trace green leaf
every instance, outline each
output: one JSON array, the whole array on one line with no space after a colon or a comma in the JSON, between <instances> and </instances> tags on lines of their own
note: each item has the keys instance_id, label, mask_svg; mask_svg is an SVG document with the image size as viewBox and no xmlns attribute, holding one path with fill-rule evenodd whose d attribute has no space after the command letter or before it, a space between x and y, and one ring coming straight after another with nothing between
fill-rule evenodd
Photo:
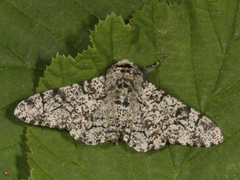
<instances>
[{"instance_id":1,"label":"green leaf","mask_svg":"<svg viewBox=\"0 0 240 180\"><path fill-rule=\"evenodd\" d=\"M143 4L137 1L128 4L122 1L118 3L111 2L113 9L109 8L105 11L104 7L108 4L82 2L62 3L45 4L39 3L38 6L32 2L33 9L26 5L26 2L18 3L1 2L2 14L11 14L11 16L0 16L3 22L0 29L1 35L1 56L4 60L0 62L0 82L5 88L0 92L1 116L1 141L0 168L9 173L13 179L19 179L28 175L25 152L29 150L24 146L24 141L28 141L30 151L28 155L31 172L31 179L239 179L239 166L240 131L239 110L240 104L239 47L239 4L237 0L230 1L198 0L186 0L179 4L152 2L133 14L130 24L125 24L122 18L112 14L98 24L91 33L92 46L83 51L90 43L86 26L93 30L98 18L103 19L114 10L118 15L122 14L125 21L135 9L139 9ZM126 57L140 67L152 64L164 55L169 55L152 73L146 75L147 79L159 87L185 103L193 107L213 119L223 132L224 142L217 146L210 148L203 148L169 145L163 148L140 154L124 143L118 146L108 142L94 146L89 146L72 138L67 131L63 131L42 127L28 126L27 133L27 139L20 135L26 132L24 124L12 115L17 102L32 94L38 78L45 66L57 52L70 56L57 55L44 73L44 78L41 78L37 92L78 82L104 74L109 65ZM126 7L126 11L121 12L119 6ZM1 178L9 178L2 173ZM13 22L17 29L12 26ZM29 28L25 30L27 24Z\"/></svg>"},{"instance_id":2,"label":"green leaf","mask_svg":"<svg viewBox=\"0 0 240 180\"><path fill-rule=\"evenodd\" d=\"M58 55L47 69L39 84L38 92L75 83L98 76L104 73L111 64L125 58L129 59L141 67L152 64L164 55L169 55L154 72L147 75L147 79L187 104L199 110L211 118L219 125L223 132L225 140L222 144L211 148L186 147L175 145L169 145L158 150L140 154L124 143L118 146L108 142L95 146L88 146L81 142L74 140L67 132L40 127L29 127L28 132L29 144L31 148L29 155L29 161L33 170L31 174L32 179L53 178L72 179L76 178L83 179L215 179L234 178L238 177L239 163L239 110L240 94L239 90L238 61L233 59L237 59L238 38L239 30L237 9L238 3L233 1L226 6L225 2L199 1L183 1L181 5L176 4L170 5L153 1L149 5L145 5L142 10L135 13L129 24L125 25L123 20L114 13L107 17L105 21L101 21L91 33L91 40L94 46L83 53L78 55L76 59ZM220 23L228 11L232 19L226 22L230 26L224 26ZM224 83L228 78L228 84Z\"/></svg>"},{"instance_id":3,"label":"green leaf","mask_svg":"<svg viewBox=\"0 0 240 180\"><path fill-rule=\"evenodd\" d=\"M0 179L16 179L27 178L30 174L30 168L27 162L27 156L28 148L25 142L29 140L25 137L26 129L26 124L20 121L13 114L14 109L19 101L35 93L39 81L39 77L43 75L43 71L50 63L52 57L56 56L57 52L75 57L80 52L87 48L91 45L90 38L90 30L94 30L94 25L98 23L99 19L105 19L106 15L114 11L119 14L123 14L126 20L136 9L140 9L144 2L139 0L131 0L122 4L117 1L106 1L95 8L93 1L88 1L80 0L76 1L68 0L54 0L45 2L36 0L34 1L25 1L11 0L9 1L0 1L0 88L0 148ZM124 6L129 6L126 12ZM106 4L112 4L106 8ZM9 176L4 175L5 171ZM102 8L104 11L99 12Z\"/></svg>"}]
</instances>

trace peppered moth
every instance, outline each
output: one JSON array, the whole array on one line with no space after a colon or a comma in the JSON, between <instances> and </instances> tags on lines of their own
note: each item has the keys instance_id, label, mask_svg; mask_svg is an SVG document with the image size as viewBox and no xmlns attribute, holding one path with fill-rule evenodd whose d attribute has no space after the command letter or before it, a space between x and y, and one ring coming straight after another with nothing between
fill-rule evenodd
<instances>
[{"instance_id":1,"label":"peppered moth","mask_svg":"<svg viewBox=\"0 0 240 180\"><path fill-rule=\"evenodd\" d=\"M134 64L125 59L110 67L105 76L97 77L89 80L63 87L46 91L32 96L20 102L14 112L15 116L27 123L55 128L68 130L75 139L90 145L95 145L110 140L118 145L122 140L126 142L137 151L145 152L152 149L158 149L164 146L168 142L171 144L177 144L202 147L210 147L223 142L223 136L219 127L207 117L173 97L146 80L144 78L143 72ZM155 66L150 66L144 69L150 69ZM154 64L156 66L159 62Z\"/></svg>"}]
</instances>

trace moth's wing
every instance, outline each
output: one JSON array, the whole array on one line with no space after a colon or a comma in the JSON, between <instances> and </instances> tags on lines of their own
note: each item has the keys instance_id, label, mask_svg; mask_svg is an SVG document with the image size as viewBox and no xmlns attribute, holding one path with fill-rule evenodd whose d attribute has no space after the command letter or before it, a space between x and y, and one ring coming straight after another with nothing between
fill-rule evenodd
<instances>
[{"instance_id":1,"label":"moth's wing","mask_svg":"<svg viewBox=\"0 0 240 180\"><path fill-rule=\"evenodd\" d=\"M51 128L66 129L70 131L71 136L88 144L96 144L100 142L104 142L106 139L105 129L103 128L106 123L106 118L102 118L106 113L99 114L100 111L105 111L104 106L104 99L106 95L105 88L105 76L101 76L96 78L71 85L51 90L46 91L32 96L20 102L14 111L14 115L25 122L36 125L46 126Z\"/></svg>"},{"instance_id":2,"label":"moth's wing","mask_svg":"<svg viewBox=\"0 0 240 180\"><path fill-rule=\"evenodd\" d=\"M165 146L167 140L164 133L161 128L159 122L162 120L158 119L159 114L160 113L156 111L156 108L150 107L147 104L141 104L146 102L141 101L140 98L136 98L138 99L133 103L134 105L131 112L130 111L129 121L127 124L124 135L123 140L128 143L130 147L132 147L137 151L141 152L145 152L152 149L157 149L163 146Z\"/></svg>"},{"instance_id":3,"label":"moth's wing","mask_svg":"<svg viewBox=\"0 0 240 180\"><path fill-rule=\"evenodd\" d=\"M133 147L136 151L143 152L153 149L156 147L160 147L165 145L166 143L166 139L163 133L161 128L154 128L155 132L150 129L150 123L155 119L152 115L156 112L149 110L151 111L146 111L145 106L146 105L143 106L139 100L134 99L133 102L132 100L133 105L129 114L129 120L126 124L125 132L123 138L124 141L128 143L130 147Z\"/></svg>"},{"instance_id":4,"label":"moth's wing","mask_svg":"<svg viewBox=\"0 0 240 180\"><path fill-rule=\"evenodd\" d=\"M194 109L184 104L180 101L166 93L149 82L144 81L143 85L144 89L138 100L139 108L139 113L134 116L136 116L130 129L129 132L125 137L125 141L129 143L130 146L134 148L138 151L143 151L145 152L151 149L158 149L163 146L168 142L172 144L177 144L193 146L204 147L210 147L219 143L223 142L223 136L221 131L219 127L210 119Z\"/></svg>"}]
</instances>

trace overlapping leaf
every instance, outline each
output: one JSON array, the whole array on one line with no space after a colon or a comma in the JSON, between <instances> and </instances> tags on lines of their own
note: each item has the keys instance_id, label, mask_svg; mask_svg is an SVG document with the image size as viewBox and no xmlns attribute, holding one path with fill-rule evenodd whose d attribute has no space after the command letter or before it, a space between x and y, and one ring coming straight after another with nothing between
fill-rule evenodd
<instances>
[{"instance_id":1,"label":"overlapping leaf","mask_svg":"<svg viewBox=\"0 0 240 180\"><path fill-rule=\"evenodd\" d=\"M39 81L39 77L43 75L43 71L46 67L46 64L50 64L52 57L56 56L57 52L75 57L79 51L81 52L91 44L89 36L90 30L94 30L94 25L98 23L99 19L105 19L106 15L114 11L118 14L122 14L125 19L133 13L135 9L140 9L144 2L137 0L131 0L124 3L126 4L118 3L121 1L104 1L106 3L98 4L97 9L93 6L94 2L81 0L77 1L61 0L54 0L45 2L36 0L32 1L4 0L0 2L0 132L1 136L0 141L0 179L19 179L28 177L30 168L28 165L26 152L29 150L25 143L28 139L25 137L26 129L26 124L18 120L13 114L14 109L19 101L35 93ZM124 6L130 7L126 11ZM101 12L97 11L100 9L105 9ZM106 10L106 4L110 5Z\"/></svg>"},{"instance_id":2,"label":"overlapping leaf","mask_svg":"<svg viewBox=\"0 0 240 180\"><path fill-rule=\"evenodd\" d=\"M11 134L9 129L19 127L15 132L17 140L3 141L8 144L1 152L6 154L9 146L21 156L18 164L27 168L23 161L27 158L19 153L20 149L27 151L23 144L13 144L19 140L18 134L22 131L22 124L11 114L15 106L7 106L17 94L19 100L29 94L29 89L35 81L30 75L34 72L34 78L40 76L35 69L43 70L44 66L43 60L49 62L51 57L58 51L68 57L58 55L47 68L37 90L39 92L52 88L59 87L88 79L104 74L107 68L113 63L126 58L141 67L152 64L164 55L169 55L154 72L146 76L147 79L177 98L212 118L222 129L225 139L223 143L212 148L204 148L186 147L175 145L168 145L160 150L143 153L139 153L128 147L127 144L115 145L109 142L95 146L88 146L81 142L74 140L67 132L41 127L29 127L27 131L27 139L31 152L28 153L32 179L184 179L237 179L239 175L239 129L240 125L239 116L240 99L239 68L239 2L236 0L228 2L223 0L217 1L208 0L196 1L185 0L180 4L171 5L154 1L144 6L142 10L134 13L130 23L126 25L122 19L114 14L109 15L105 21L101 21L91 33L92 47L78 55L75 59L66 55L71 54L74 58L77 51L81 51L89 42L85 35L70 30L79 21L75 19L64 25L64 15L67 11L55 12L57 19L38 19L43 12L35 10L27 9L22 5L14 7L24 14L26 22L30 18L38 20L29 26L33 27L33 33L28 34L36 37L36 43L44 36L41 29L48 30L49 41L45 44L29 43L34 47L26 49L22 46L17 46L12 52L8 47L12 47L11 42L18 34L7 40L2 39L2 45L7 49L5 53L10 53L14 55L11 61L3 61L2 67L8 67L14 76L9 82L7 70L1 71L1 80L3 84L9 83L8 88L15 81L16 91L9 91L11 96L2 95L0 99L4 105L1 111L6 112L3 118L9 117L13 120L5 125L5 134ZM94 24L96 20L93 15L89 18L86 12L87 25ZM62 24L65 28L61 28L53 22L60 20L59 13L62 17ZM67 4L66 9L71 9L76 6L76 1L71 4ZM3 155L5 163L8 157L14 163L14 157ZM16 78L26 79L26 84L21 84ZM72 35L66 38L61 35L68 32ZM12 5L9 3L2 3L5 8ZM36 59L37 56L40 61L30 61L27 59ZM80 46L80 41L87 44ZM22 56L21 52L29 52ZM29 37L27 33L24 39ZM27 73L21 73L27 69ZM17 64L18 70L14 69ZM13 168L15 172L18 168Z\"/></svg>"},{"instance_id":3,"label":"overlapping leaf","mask_svg":"<svg viewBox=\"0 0 240 180\"><path fill-rule=\"evenodd\" d=\"M53 159L44 163L40 161L40 156L46 152L51 159L53 153L59 160L53 164L61 164L58 169L68 172L66 177L74 177L79 176L89 179L142 179L211 179L237 173L237 169L226 168L225 164L237 166L238 157L231 158L224 156L226 152L231 157L231 154L237 154L239 146L238 142L239 128L238 111L230 112L232 105L231 101L239 105L238 100L239 76L235 77L227 85L222 82L229 78L222 75L228 73L237 75L235 70L230 72L225 68L234 66L227 56L236 56L227 52L226 43L230 50L238 48L231 43L237 39L237 19L230 21L228 26L223 29L224 33L228 34L228 38L222 35L219 28L223 28L218 20L222 18L215 11L221 12L223 17L225 12L222 12L221 3L215 4L211 1L193 2L186 1L181 4L170 5L153 1L148 5L144 6L142 10L135 13L129 24L125 25L121 18L112 13L105 21L101 21L91 35L93 46L75 59L69 57L57 56L45 73L45 78L40 82L41 91L51 88L62 86L92 78L102 74L114 62L127 58L141 67L155 62L164 55L169 55L155 72L146 77L152 82L178 98L209 116L222 128L225 138L224 143L215 147L206 149L171 145L156 151L151 151L147 153L138 153L124 144L117 146L111 143L106 143L93 147L74 140L67 132L31 127L29 131L29 144L34 149L39 149L39 143L44 147L40 152L30 153L30 161L41 165L41 173L38 167L31 176L40 178L39 174L46 173L51 177L58 177L56 172L52 172L49 168ZM230 13L237 15L237 7ZM232 2L233 7L238 6L237 2ZM52 145L52 141L56 141L56 145ZM230 143L234 143L234 147L231 147ZM42 86L49 83L51 86ZM50 69L57 68L54 72ZM48 134L41 136L43 132ZM40 142L35 141L36 137ZM68 163L67 167L63 164ZM55 148L61 146L61 149Z\"/></svg>"}]
</instances>

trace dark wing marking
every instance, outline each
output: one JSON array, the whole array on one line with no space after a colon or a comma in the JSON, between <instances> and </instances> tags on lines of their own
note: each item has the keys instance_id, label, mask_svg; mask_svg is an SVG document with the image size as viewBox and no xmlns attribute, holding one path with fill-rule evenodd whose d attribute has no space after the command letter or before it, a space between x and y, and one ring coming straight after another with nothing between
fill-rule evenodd
<instances>
[{"instance_id":1,"label":"dark wing marking","mask_svg":"<svg viewBox=\"0 0 240 180\"><path fill-rule=\"evenodd\" d=\"M165 145L167 141L172 144L177 144L193 146L204 147L210 147L217 144L223 142L223 136L221 131L219 127L210 119L194 109L184 104L180 101L166 93L152 84L144 80L143 86L145 87L143 91L138 100L139 104L138 110L135 110L133 117L132 116L133 121L132 125L129 129L130 132L125 135L124 140L129 143L129 145L139 151L145 152L151 149L158 149Z\"/></svg>"}]
</instances>

